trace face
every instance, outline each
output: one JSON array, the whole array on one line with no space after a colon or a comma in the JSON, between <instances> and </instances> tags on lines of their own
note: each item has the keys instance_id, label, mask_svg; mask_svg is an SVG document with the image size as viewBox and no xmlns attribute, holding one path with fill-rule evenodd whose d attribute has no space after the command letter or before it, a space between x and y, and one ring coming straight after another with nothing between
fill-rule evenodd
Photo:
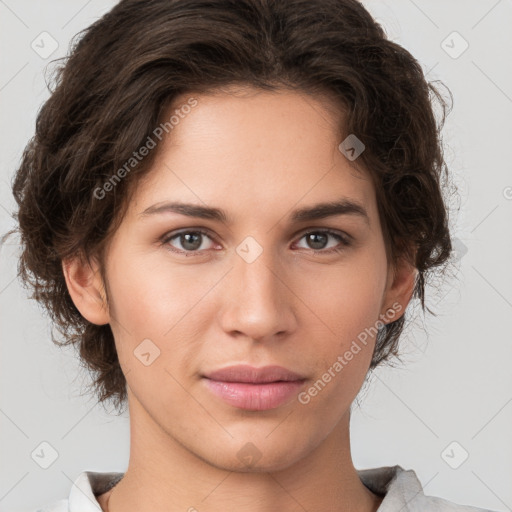
<instances>
[{"instance_id":1,"label":"face","mask_svg":"<svg viewBox=\"0 0 512 512\"><path fill-rule=\"evenodd\" d=\"M382 316L395 300L372 180L338 150L341 139L337 129L342 114L324 100L295 92L234 91L194 96L198 104L184 115L163 143L153 167L137 187L129 208L109 247L105 261L110 303L109 316L121 365L128 384L131 414L145 415L162 437L220 468L242 470L248 455L257 470L282 469L312 453L343 423L366 375L371 359L378 322L398 319L400 306L390 319ZM295 375L244 373L205 378L214 372L234 365L279 366ZM337 203L343 206L319 216L318 204ZM201 209L175 208L170 203L190 204ZM191 95L183 96L175 105L186 104ZM272 383L260 382L266 376Z\"/></svg>"}]
</instances>

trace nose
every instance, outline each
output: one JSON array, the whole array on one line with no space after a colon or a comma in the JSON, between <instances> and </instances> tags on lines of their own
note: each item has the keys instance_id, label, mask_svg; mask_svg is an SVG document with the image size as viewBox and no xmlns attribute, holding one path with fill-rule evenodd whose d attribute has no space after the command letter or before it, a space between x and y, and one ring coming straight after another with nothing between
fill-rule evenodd
<instances>
[{"instance_id":1,"label":"nose","mask_svg":"<svg viewBox=\"0 0 512 512\"><path fill-rule=\"evenodd\" d=\"M274 339L279 335L283 336L294 331L297 323L293 293L290 273L285 270L273 252L269 249L264 251L253 261L245 259L235 252L233 256L233 267L227 276L222 291L222 305L219 312L222 329L231 336L245 337L262 342Z\"/></svg>"}]
</instances>

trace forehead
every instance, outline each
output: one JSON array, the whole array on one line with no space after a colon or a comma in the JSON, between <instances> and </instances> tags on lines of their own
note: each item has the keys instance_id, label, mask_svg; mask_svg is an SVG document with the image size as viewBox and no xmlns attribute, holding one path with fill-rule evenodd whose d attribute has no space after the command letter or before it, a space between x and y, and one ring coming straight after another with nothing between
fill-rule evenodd
<instances>
[{"instance_id":1,"label":"forehead","mask_svg":"<svg viewBox=\"0 0 512 512\"><path fill-rule=\"evenodd\" d=\"M244 206L247 211L257 212L261 218L268 211L275 211L313 203L338 200L340 196L352 198L365 205L370 214L374 213L374 196L373 184L367 172L342 154L338 147L343 139L343 111L339 104L325 96L317 97L301 92L285 90L263 91L250 88L232 88L201 94L188 93L178 96L164 114L163 121L173 118L173 127L162 139L153 166L137 187L134 204L138 212L159 201L176 200L215 205L221 204L227 209Z\"/></svg>"}]
</instances>

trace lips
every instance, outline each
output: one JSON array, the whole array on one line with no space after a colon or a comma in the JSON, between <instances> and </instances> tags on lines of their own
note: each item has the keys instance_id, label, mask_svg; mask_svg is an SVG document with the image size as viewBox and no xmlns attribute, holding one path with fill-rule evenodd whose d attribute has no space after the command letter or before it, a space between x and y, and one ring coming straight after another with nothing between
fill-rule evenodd
<instances>
[{"instance_id":1,"label":"lips","mask_svg":"<svg viewBox=\"0 0 512 512\"><path fill-rule=\"evenodd\" d=\"M217 370L204 375L204 381L209 391L229 405L240 409L260 411L276 408L289 402L300 390L307 379L296 373L279 366L269 366L258 368L246 365L237 365Z\"/></svg>"},{"instance_id":2,"label":"lips","mask_svg":"<svg viewBox=\"0 0 512 512\"><path fill-rule=\"evenodd\" d=\"M205 375L209 379L217 381L260 384L281 381L293 381L304 380L305 377L279 366L269 366L258 368L247 365L236 365L214 371Z\"/></svg>"}]
</instances>

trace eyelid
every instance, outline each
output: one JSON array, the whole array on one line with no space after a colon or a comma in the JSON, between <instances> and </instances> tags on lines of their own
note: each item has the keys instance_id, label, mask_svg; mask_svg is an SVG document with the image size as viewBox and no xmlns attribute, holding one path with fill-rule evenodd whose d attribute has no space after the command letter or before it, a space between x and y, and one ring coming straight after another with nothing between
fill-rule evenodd
<instances>
[{"instance_id":1,"label":"eyelid","mask_svg":"<svg viewBox=\"0 0 512 512\"><path fill-rule=\"evenodd\" d=\"M331 236L337 239L341 243L341 247L337 247L326 249L304 249L310 252L317 254L329 254L333 252L340 252L344 249L349 247L354 242L354 237L343 231L326 227L310 227L302 230L294 235L294 240L299 241L306 235L316 233L323 233ZM208 228L198 227L182 228L165 233L160 239L161 244L167 246L171 240L184 233L199 233L211 239L213 243L218 243L215 236ZM202 255L206 250L196 251L186 251L174 248L169 248L172 252L180 254L193 255Z\"/></svg>"},{"instance_id":2,"label":"eyelid","mask_svg":"<svg viewBox=\"0 0 512 512\"><path fill-rule=\"evenodd\" d=\"M213 243L216 243L215 237L209 229L201 227L189 227L176 230L170 231L164 234L159 240L162 245L167 246L170 242L172 240L182 234L189 233L199 233L206 236L211 239ZM171 251L177 253L184 253L192 255L198 255L203 253L205 251L184 251L176 248L172 248Z\"/></svg>"},{"instance_id":3,"label":"eyelid","mask_svg":"<svg viewBox=\"0 0 512 512\"><path fill-rule=\"evenodd\" d=\"M324 226L322 227L316 227L312 226L314 227L309 227L305 229L298 232L294 237L302 237L310 233L316 233L320 232L339 236L345 238L349 241L354 240L354 237L349 234L345 231L334 228Z\"/></svg>"},{"instance_id":4,"label":"eyelid","mask_svg":"<svg viewBox=\"0 0 512 512\"><path fill-rule=\"evenodd\" d=\"M316 228L308 228L304 231L300 232L295 238L299 241L307 235L319 233L329 235L339 241L337 246L326 249L304 249L315 254L326 255L334 253L339 253L352 246L354 242L354 237L343 231L324 227L320 228Z\"/></svg>"}]
</instances>

